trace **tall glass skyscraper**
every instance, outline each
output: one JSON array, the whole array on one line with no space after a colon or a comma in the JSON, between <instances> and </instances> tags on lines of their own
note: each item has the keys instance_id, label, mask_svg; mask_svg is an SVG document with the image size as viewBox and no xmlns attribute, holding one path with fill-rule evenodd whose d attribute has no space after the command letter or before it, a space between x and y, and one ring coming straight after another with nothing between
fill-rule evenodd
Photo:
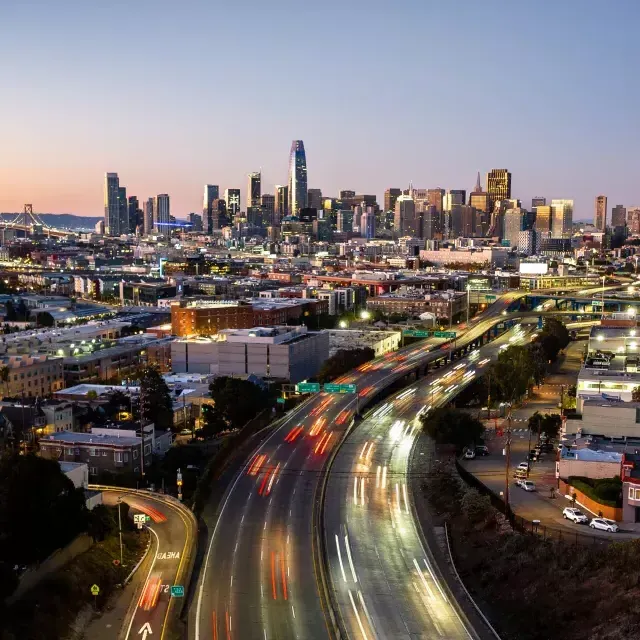
<instances>
[{"instance_id":1,"label":"tall glass skyscraper","mask_svg":"<svg viewBox=\"0 0 640 640\"><path fill-rule=\"evenodd\" d=\"M288 191L289 201L289 215L298 215L301 209L306 208L308 200L307 187L307 166L304 145L302 140L294 140L291 147L289 169L289 187Z\"/></svg>"},{"instance_id":2,"label":"tall glass skyscraper","mask_svg":"<svg viewBox=\"0 0 640 640\"><path fill-rule=\"evenodd\" d=\"M111 236L119 236L121 232L120 229L120 202L119 179L117 173L105 173L104 196L104 208L105 234Z\"/></svg>"}]
</instances>

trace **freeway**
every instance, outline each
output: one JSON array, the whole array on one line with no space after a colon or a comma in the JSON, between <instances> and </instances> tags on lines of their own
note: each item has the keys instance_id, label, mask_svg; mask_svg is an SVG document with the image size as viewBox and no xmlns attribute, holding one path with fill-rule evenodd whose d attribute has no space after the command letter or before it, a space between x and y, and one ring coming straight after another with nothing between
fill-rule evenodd
<instances>
[{"instance_id":1,"label":"freeway","mask_svg":"<svg viewBox=\"0 0 640 640\"><path fill-rule=\"evenodd\" d=\"M204 515L211 534L196 592L195 605L190 608L190 638L211 640L268 640L272 638L325 638L330 635L318 588L317 566L314 562L314 500L324 465L331 450L342 438L352 418L357 403L368 403L385 387L401 379L418 366L443 357L443 352L435 342L421 342L372 361L339 381L357 385L358 396L317 394L294 410L235 474L216 514ZM457 339L456 349L475 342L492 327L511 303L522 296L523 292L509 292L495 303Z\"/></svg>"},{"instance_id":2,"label":"freeway","mask_svg":"<svg viewBox=\"0 0 640 640\"><path fill-rule=\"evenodd\" d=\"M367 640L382 638L405 640L421 637L456 639L477 638L476 632L464 622L421 541L410 506L411 500L407 479L408 465L414 439L419 429L418 415L450 401L481 372L505 345L522 343L530 329L518 327L456 362L407 387L374 411L350 433L339 450L329 472L324 505L325 535L331 586L343 630L348 638Z\"/></svg>"},{"instance_id":3,"label":"freeway","mask_svg":"<svg viewBox=\"0 0 640 640\"><path fill-rule=\"evenodd\" d=\"M131 514L143 514L148 517L147 527L151 534L151 558L142 566L148 567L147 575L142 583L142 588L136 593L120 636L123 640L127 640L153 634L159 640L169 636L168 632L173 621L172 616L177 614L176 599L171 596L170 587L176 585L183 585L187 577L197 529L197 525L194 518L186 508L175 503L171 498L146 492L94 486L102 491L105 504L115 505L120 499L129 504Z\"/></svg>"}]
</instances>

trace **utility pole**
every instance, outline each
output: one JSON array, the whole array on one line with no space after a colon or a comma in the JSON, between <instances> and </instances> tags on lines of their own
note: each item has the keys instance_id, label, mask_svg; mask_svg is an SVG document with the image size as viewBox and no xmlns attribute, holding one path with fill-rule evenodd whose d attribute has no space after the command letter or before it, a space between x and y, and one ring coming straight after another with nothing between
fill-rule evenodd
<instances>
[{"instance_id":1,"label":"utility pole","mask_svg":"<svg viewBox=\"0 0 640 640\"><path fill-rule=\"evenodd\" d=\"M505 489L505 515L508 515L510 509L509 498L509 478L510 470L511 426L511 409L510 407L508 418L508 425L506 433L505 453L506 455L506 466Z\"/></svg>"},{"instance_id":2,"label":"utility pole","mask_svg":"<svg viewBox=\"0 0 640 640\"><path fill-rule=\"evenodd\" d=\"M121 512L121 508L122 498L119 496L117 500L118 512L119 537L120 553L120 566L123 566L123 552L122 531Z\"/></svg>"}]
</instances>

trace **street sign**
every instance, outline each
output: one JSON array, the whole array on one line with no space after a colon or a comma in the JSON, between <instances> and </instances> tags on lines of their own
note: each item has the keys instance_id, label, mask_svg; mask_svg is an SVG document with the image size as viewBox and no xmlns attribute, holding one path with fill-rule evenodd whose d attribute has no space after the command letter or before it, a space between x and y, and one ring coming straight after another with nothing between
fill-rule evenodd
<instances>
[{"instance_id":1,"label":"street sign","mask_svg":"<svg viewBox=\"0 0 640 640\"><path fill-rule=\"evenodd\" d=\"M356 385L354 384L342 384L344 385L340 385L341 389L341 393L345 393L354 394L356 393Z\"/></svg>"},{"instance_id":2,"label":"street sign","mask_svg":"<svg viewBox=\"0 0 640 640\"><path fill-rule=\"evenodd\" d=\"M487 294L485 295L485 299L488 303L488 301L494 301L497 299L497 295Z\"/></svg>"},{"instance_id":3,"label":"street sign","mask_svg":"<svg viewBox=\"0 0 640 640\"><path fill-rule=\"evenodd\" d=\"M602 306L602 301L600 300L592 300L591 303L592 306Z\"/></svg>"},{"instance_id":4,"label":"street sign","mask_svg":"<svg viewBox=\"0 0 640 640\"><path fill-rule=\"evenodd\" d=\"M278 397L276 401L279 404L285 404L286 400L284 399L286 398Z\"/></svg>"},{"instance_id":5,"label":"street sign","mask_svg":"<svg viewBox=\"0 0 640 640\"><path fill-rule=\"evenodd\" d=\"M341 385L333 383L325 383L323 387L323 391L330 393L340 393L340 389Z\"/></svg>"},{"instance_id":6,"label":"street sign","mask_svg":"<svg viewBox=\"0 0 640 640\"><path fill-rule=\"evenodd\" d=\"M403 334L405 337L426 338L432 334L426 330L403 330Z\"/></svg>"},{"instance_id":7,"label":"street sign","mask_svg":"<svg viewBox=\"0 0 640 640\"><path fill-rule=\"evenodd\" d=\"M134 523L138 524L144 524L146 521L147 516L144 514L134 514Z\"/></svg>"},{"instance_id":8,"label":"street sign","mask_svg":"<svg viewBox=\"0 0 640 640\"><path fill-rule=\"evenodd\" d=\"M320 391L320 383L297 383L296 386L296 391L300 393L316 393Z\"/></svg>"},{"instance_id":9,"label":"street sign","mask_svg":"<svg viewBox=\"0 0 640 640\"><path fill-rule=\"evenodd\" d=\"M98 596L100 592L100 589L98 585L97 584L93 584L90 589L93 596Z\"/></svg>"},{"instance_id":10,"label":"street sign","mask_svg":"<svg viewBox=\"0 0 640 640\"><path fill-rule=\"evenodd\" d=\"M180 585L172 585L170 588L170 592L172 597L184 597L184 586Z\"/></svg>"},{"instance_id":11,"label":"street sign","mask_svg":"<svg viewBox=\"0 0 640 640\"><path fill-rule=\"evenodd\" d=\"M433 335L437 338L455 339L456 337L456 332L452 331L436 331Z\"/></svg>"}]
</instances>

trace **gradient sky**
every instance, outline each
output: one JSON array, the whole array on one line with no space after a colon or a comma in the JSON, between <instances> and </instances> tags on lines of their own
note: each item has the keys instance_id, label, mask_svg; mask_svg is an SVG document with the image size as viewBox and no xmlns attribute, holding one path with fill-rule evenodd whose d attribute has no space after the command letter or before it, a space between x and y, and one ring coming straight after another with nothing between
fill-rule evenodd
<instances>
[{"instance_id":1,"label":"gradient sky","mask_svg":"<svg viewBox=\"0 0 640 640\"><path fill-rule=\"evenodd\" d=\"M473 188L476 172L505 167L513 173L513 195L529 206L532 195L575 199L575 219L592 218L594 195L605 193L612 204L639 205L640 98L638 29L640 10L639 0L388 0L257 1L73 0L5 0L0 5L0 211L16 211L29 201L36 211L103 215L103 173L116 170L129 193L142 199L161 192L170 193L172 213L178 217L200 209L204 182L241 188L244 208L247 172L263 168L263 192L273 192L273 183L285 183L291 139L305 140L310 186L330 196L345 188L381 196L388 186Z\"/></svg>"}]
</instances>

